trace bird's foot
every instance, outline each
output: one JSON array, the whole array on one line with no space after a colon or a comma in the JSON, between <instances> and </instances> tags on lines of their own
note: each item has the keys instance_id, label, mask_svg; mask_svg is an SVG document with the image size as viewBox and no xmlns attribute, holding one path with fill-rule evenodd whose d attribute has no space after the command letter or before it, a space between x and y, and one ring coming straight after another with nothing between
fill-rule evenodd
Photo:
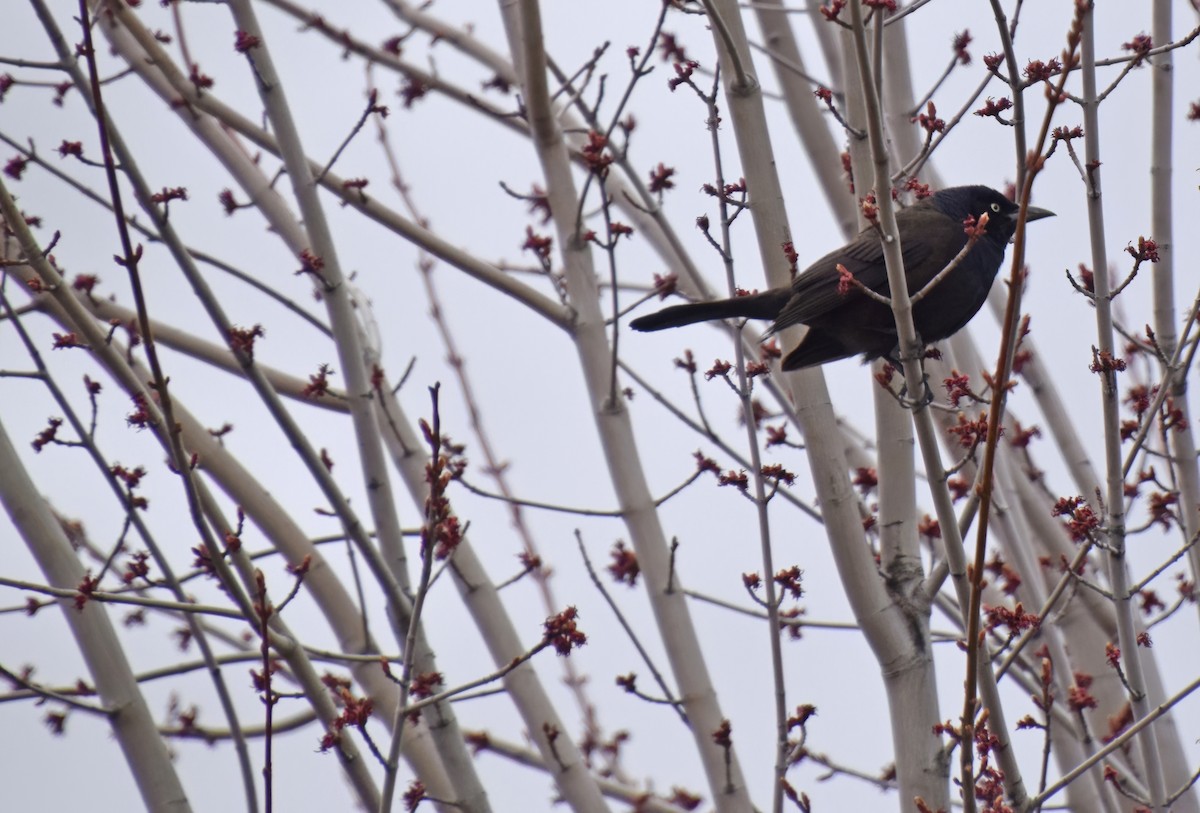
<instances>
[{"instance_id":1,"label":"bird's foot","mask_svg":"<svg viewBox=\"0 0 1200 813\"><path fill-rule=\"evenodd\" d=\"M929 379L928 373L923 373L921 386L922 396L918 399L914 399L907 397L908 389L905 383L896 397L898 402L905 409L915 410L926 407L933 403L934 399L933 389L928 385Z\"/></svg>"},{"instance_id":2,"label":"bird's foot","mask_svg":"<svg viewBox=\"0 0 1200 813\"><path fill-rule=\"evenodd\" d=\"M919 399L910 398L906 379L901 376L901 387L898 392L890 386L891 375L883 374L877 376L877 381L897 402L904 409L915 410L926 407L933 403L935 396L929 385L929 376L922 367L922 379L920 387L921 395ZM898 362L888 360L894 366L899 366Z\"/></svg>"},{"instance_id":3,"label":"bird's foot","mask_svg":"<svg viewBox=\"0 0 1200 813\"><path fill-rule=\"evenodd\" d=\"M898 394L893 393L899 403L903 408L913 410L926 407L933 403L934 399L933 391L929 386L929 375L925 371L920 359L917 360L922 374L921 395L920 399L909 398L904 363L899 360L898 348L882 356L902 376L902 386Z\"/></svg>"}]
</instances>

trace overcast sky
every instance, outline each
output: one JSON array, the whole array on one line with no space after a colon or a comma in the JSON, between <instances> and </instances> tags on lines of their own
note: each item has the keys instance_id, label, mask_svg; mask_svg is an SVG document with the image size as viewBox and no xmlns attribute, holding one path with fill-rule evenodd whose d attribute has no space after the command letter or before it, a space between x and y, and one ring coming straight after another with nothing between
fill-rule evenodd
<instances>
[{"instance_id":1,"label":"overcast sky","mask_svg":"<svg viewBox=\"0 0 1200 813\"><path fill-rule=\"evenodd\" d=\"M491 434L518 494L527 499L600 510L616 506L569 338L502 295L444 265L433 275ZM498 183L525 192L542 178L527 141L433 94L403 110L397 77L378 72L389 137L415 201L440 235L486 260L531 264L521 249L530 216ZM573 537L578 527L597 566L625 531L619 521L530 510L524 515L550 567L559 605L576 604L592 643L574 656L607 731L632 730L623 765L629 775L708 794L690 739L671 711L624 695L612 680L631 671L650 678L586 574ZM106 101L154 187L187 186L189 200L171 207L172 222L189 242L273 285L323 318L293 258L252 209L227 217L216 197L232 180L155 96L131 76L106 86ZM1029 229L1027 308L1036 340L1094 461L1102 461L1097 379L1088 372L1095 332L1091 309L1064 277L1089 259L1084 191L1075 166L1060 152L1038 180L1034 202L1059 214ZM442 427L468 448L474 482L488 486L467 413L421 284L414 247L325 198L342 262L372 303L392 380L414 360L401 400L412 417L429 416L428 386L443 382ZM0 764L0 809L51 812L90 803L103 810L132 810L141 802L104 722L73 712L64 737L53 737L41 721L46 707L0 703L0 729L10 733ZM810 747L870 774L892 761L878 666L857 632L813 630L785 647L789 707L812 702L820 711L809 727ZM315 514L323 499L246 384L176 353L164 353L174 394L209 426L236 425L226 441L313 536L338 532L336 521ZM665 210L718 291L725 288L721 264L691 224L701 214L717 215L700 188L714 173L704 110L690 93L667 89L670 67L658 62L629 105L638 122L630 158L645 171L663 161L679 173ZM774 733L768 632L762 622L696 603L694 616L755 802L769 805ZM262 3L257 7L311 157L327 161L358 120L365 100L362 64ZM665 531L680 538L679 571L688 587L747 607L740 574L761 569L753 509L746 499L705 479L662 507ZM96 545L110 547L121 531L120 513L79 450L57 447L35 454L28 444L58 410L37 382L0 377L0 419L56 511L84 522ZM1123 247L1149 232L1149 72L1132 73L1101 108L1104 207L1108 255L1118 279L1130 266ZM130 306L128 284L110 258L119 248L109 215L33 165L13 188L25 210L43 217L42 242L62 231L54 255L67 274L98 273L101 293ZM543 8L550 54L571 74L605 41L609 106L628 76L627 46L646 47L658 6L631 0L555 0ZM943 118L956 111L983 74L982 55L1000 50L988 4L940 0L909 19L918 96L945 70L955 32L971 30L973 63L953 73L934 99ZM112 384L102 394L98 441L113 461L148 467L149 522L181 569L195 543L180 491L150 436L126 428L127 401ZM75 90L56 107L49 88L17 86L0 105L0 133L36 149L95 189L103 188L102 172L53 153L62 141L83 141L86 156L99 157L95 127ZM1176 298L1180 311L1195 297L1200 124L1183 120L1200 84L1195 45L1176 53ZM336 358L314 329L217 271L205 270L236 323L266 327L255 358L303 377ZM773 141L801 266L844 242L780 103L767 102ZM772 512L776 565L803 567L809 619L851 621L821 527L799 512L777 504ZM235 27L222 4L183 4L191 58L216 80L212 92L257 122L261 112L247 63L231 48ZM349 797L333 756L317 754L318 726L276 737L276 809L342 809ZM60 614L48 609L31 618L15 612L0 616L0 663L11 670L35 663L37 679L62 686L85 674ZM991 120L968 115L933 160L945 183L1002 186L1015 178L1010 131ZM621 335L622 357L681 404L690 403L689 384L672 362L688 346L703 367L732 353L724 334L698 325L684 332ZM739 468L638 391L630 406L654 493L665 493L690 475L696 448ZM425 618L448 683L456 685L493 668L447 578L433 593ZM196 810L240 809L241 789L232 748L173 741L189 796ZM520 545L503 504L455 492L455 506L497 583L517 571ZM152 315L220 342L166 253L149 246L144 271ZM486 754L478 760L496 810L551 810L551 780ZM330 450L340 482L365 514L349 422L329 412L292 406L314 445ZM893 808L873 787L844 776L823 784L811 764L789 774L820 811ZM1194 611L1155 629L1155 651L1170 691L1198 672ZM1071 4L1028 4L1016 46L1020 61L1059 55ZM862 432L873 434L870 374L852 359L827 368L835 409ZM324 2L320 9L331 24L376 45L407 30L382 4ZM0 57L48 61L54 53L28 5L10 0L0 27ZM488 76L449 49L418 36L406 44L406 56L510 109L514 99L478 90ZM371 192L399 209L371 122L337 162L338 174L372 179ZM171 619L123 632L135 670L196 658L173 647ZM1100 4L1097 50L1104 57L1150 26L1148 3ZM210 687L201 676L146 684L151 709L164 720L170 697L201 706L201 724L222 725ZM501 696L460 704L460 724L522 743L522 723ZM25 319L78 407L87 409L80 378L97 370L81 353L49 352L50 321L31 315ZM443 1L430 10L506 53L496 7ZM503 594L526 643L536 644L546 609L528 580ZM643 591L608 586L662 668L666 666ZM6 517L0 519L0 573L13 578L43 580ZM712 65L712 44L701 17L674 13L666 26L704 66ZM618 254L624 280L646 284L668 269L636 238ZM726 437L741 445L736 402L720 384L704 389L705 409ZM543 652L536 666L575 735L580 719L553 655ZM740 286L764 285L746 220L733 232ZM1135 331L1150 319L1150 274L1142 274L1118 303ZM318 645L334 645L324 621L304 599L289 611L289 622ZM1176 548L1175 537L1136 539L1131 555L1137 577ZM945 717L958 715L961 657L938 661ZM0 370L29 370L31 365L10 327L0 324ZM227 670L247 721L261 715L243 665ZM970 327L985 358L994 358L999 332L986 308ZM802 474L794 491L811 505L812 487L802 457L785 449L766 457ZM1049 445L1037 457L1056 494L1076 493ZM1200 706L1193 698L1179 707L1179 722L1194 763ZM807 18L796 16L797 31L813 72L825 76ZM147 2L139 11L150 28L176 32L169 12ZM1017 732L1025 769L1037 776L1037 733ZM1018 386L1010 406L1025 424L1040 421L1028 393ZM58 21L71 43L80 38L73 4L60 4ZM1197 23L1189 2L1175 2L1177 38ZM721 132L727 178L739 176L731 130ZM275 590L287 591L282 563L264 565ZM59 81L58 74L8 67L17 78ZM1080 109L1067 103L1055 124L1080 125ZM20 606L27 594L4 588L0 607ZM378 613L375 632L389 653L397 649ZM761 53L754 65L768 90L776 84ZM417 509L401 497L405 528L419 524ZM208 584L191 582L199 598L221 600ZM341 547L324 549L336 566L347 567ZM1034 91L1031 118L1040 117L1040 91ZM246 544L257 551L265 542L251 531ZM1016 720L1022 693L1009 687Z\"/></svg>"}]
</instances>

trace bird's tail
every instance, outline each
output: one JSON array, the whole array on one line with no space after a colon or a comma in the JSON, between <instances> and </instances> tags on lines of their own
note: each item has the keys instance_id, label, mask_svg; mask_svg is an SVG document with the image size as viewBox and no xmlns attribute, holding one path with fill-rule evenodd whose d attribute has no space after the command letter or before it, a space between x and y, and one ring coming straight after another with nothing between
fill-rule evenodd
<instances>
[{"instance_id":1,"label":"bird's tail","mask_svg":"<svg viewBox=\"0 0 1200 813\"><path fill-rule=\"evenodd\" d=\"M774 319L790 299L790 289L765 291L761 293L720 300L684 304L667 307L657 312L634 319L630 324L633 329L644 332L656 331L715 319L741 318Z\"/></svg>"}]
</instances>

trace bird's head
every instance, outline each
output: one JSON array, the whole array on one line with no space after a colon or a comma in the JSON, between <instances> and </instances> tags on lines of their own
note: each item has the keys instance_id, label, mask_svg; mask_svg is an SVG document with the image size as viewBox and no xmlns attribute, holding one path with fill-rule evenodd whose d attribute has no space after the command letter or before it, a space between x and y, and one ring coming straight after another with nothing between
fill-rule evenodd
<instances>
[{"instance_id":1,"label":"bird's head","mask_svg":"<svg viewBox=\"0 0 1200 813\"><path fill-rule=\"evenodd\" d=\"M957 220L965 220L969 215L978 218L984 214L988 214L987 237L1004 244L1010 240L1015 232L1019 213L1019 206L1001 193L986 186L974 185L947 188L937 192L932 197L932 203L942 213ZM1027 210L1027 222L1055 215L1052 211L1031 206Z\"/></svg>"}]
</instances>

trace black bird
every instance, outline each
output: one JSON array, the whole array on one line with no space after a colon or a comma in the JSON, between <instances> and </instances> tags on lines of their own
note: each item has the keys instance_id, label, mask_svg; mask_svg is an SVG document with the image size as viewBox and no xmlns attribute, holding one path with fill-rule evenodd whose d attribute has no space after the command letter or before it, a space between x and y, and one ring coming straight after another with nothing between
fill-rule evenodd
<instances>
[{"instance_id":1,"label":"black bird","mask_svg":"<svg viewBox=\"0 0 1200 813\"><path fill-rule=\"evenodd\" d=\"M853 287L841 294L837 264L843 265L863 286L885 296L889 293L884 256L878 234L869 226L847 245L823 257L794 278L790 286L735 298L671 306L632 321L630 326L639 331L655 331L714 319L753 318L774 320L768 334L802 323L810 328L796 348L783 360L783 370L796 370L863 353L865 362L881 357L894 358L898 341L892 310ZM988 214L986 231L957 266L912 308L915 327L922 341L932 343L951 336L967 324L984 302L1017 226L1018 206L992 188L977 185L946 188L896 213L909 294L915 294L947 266L968 242L963 220ZM1027 221L1039 219L1055 214L1042 208L1028 207Z\"/></svg>"}]
</instances>

